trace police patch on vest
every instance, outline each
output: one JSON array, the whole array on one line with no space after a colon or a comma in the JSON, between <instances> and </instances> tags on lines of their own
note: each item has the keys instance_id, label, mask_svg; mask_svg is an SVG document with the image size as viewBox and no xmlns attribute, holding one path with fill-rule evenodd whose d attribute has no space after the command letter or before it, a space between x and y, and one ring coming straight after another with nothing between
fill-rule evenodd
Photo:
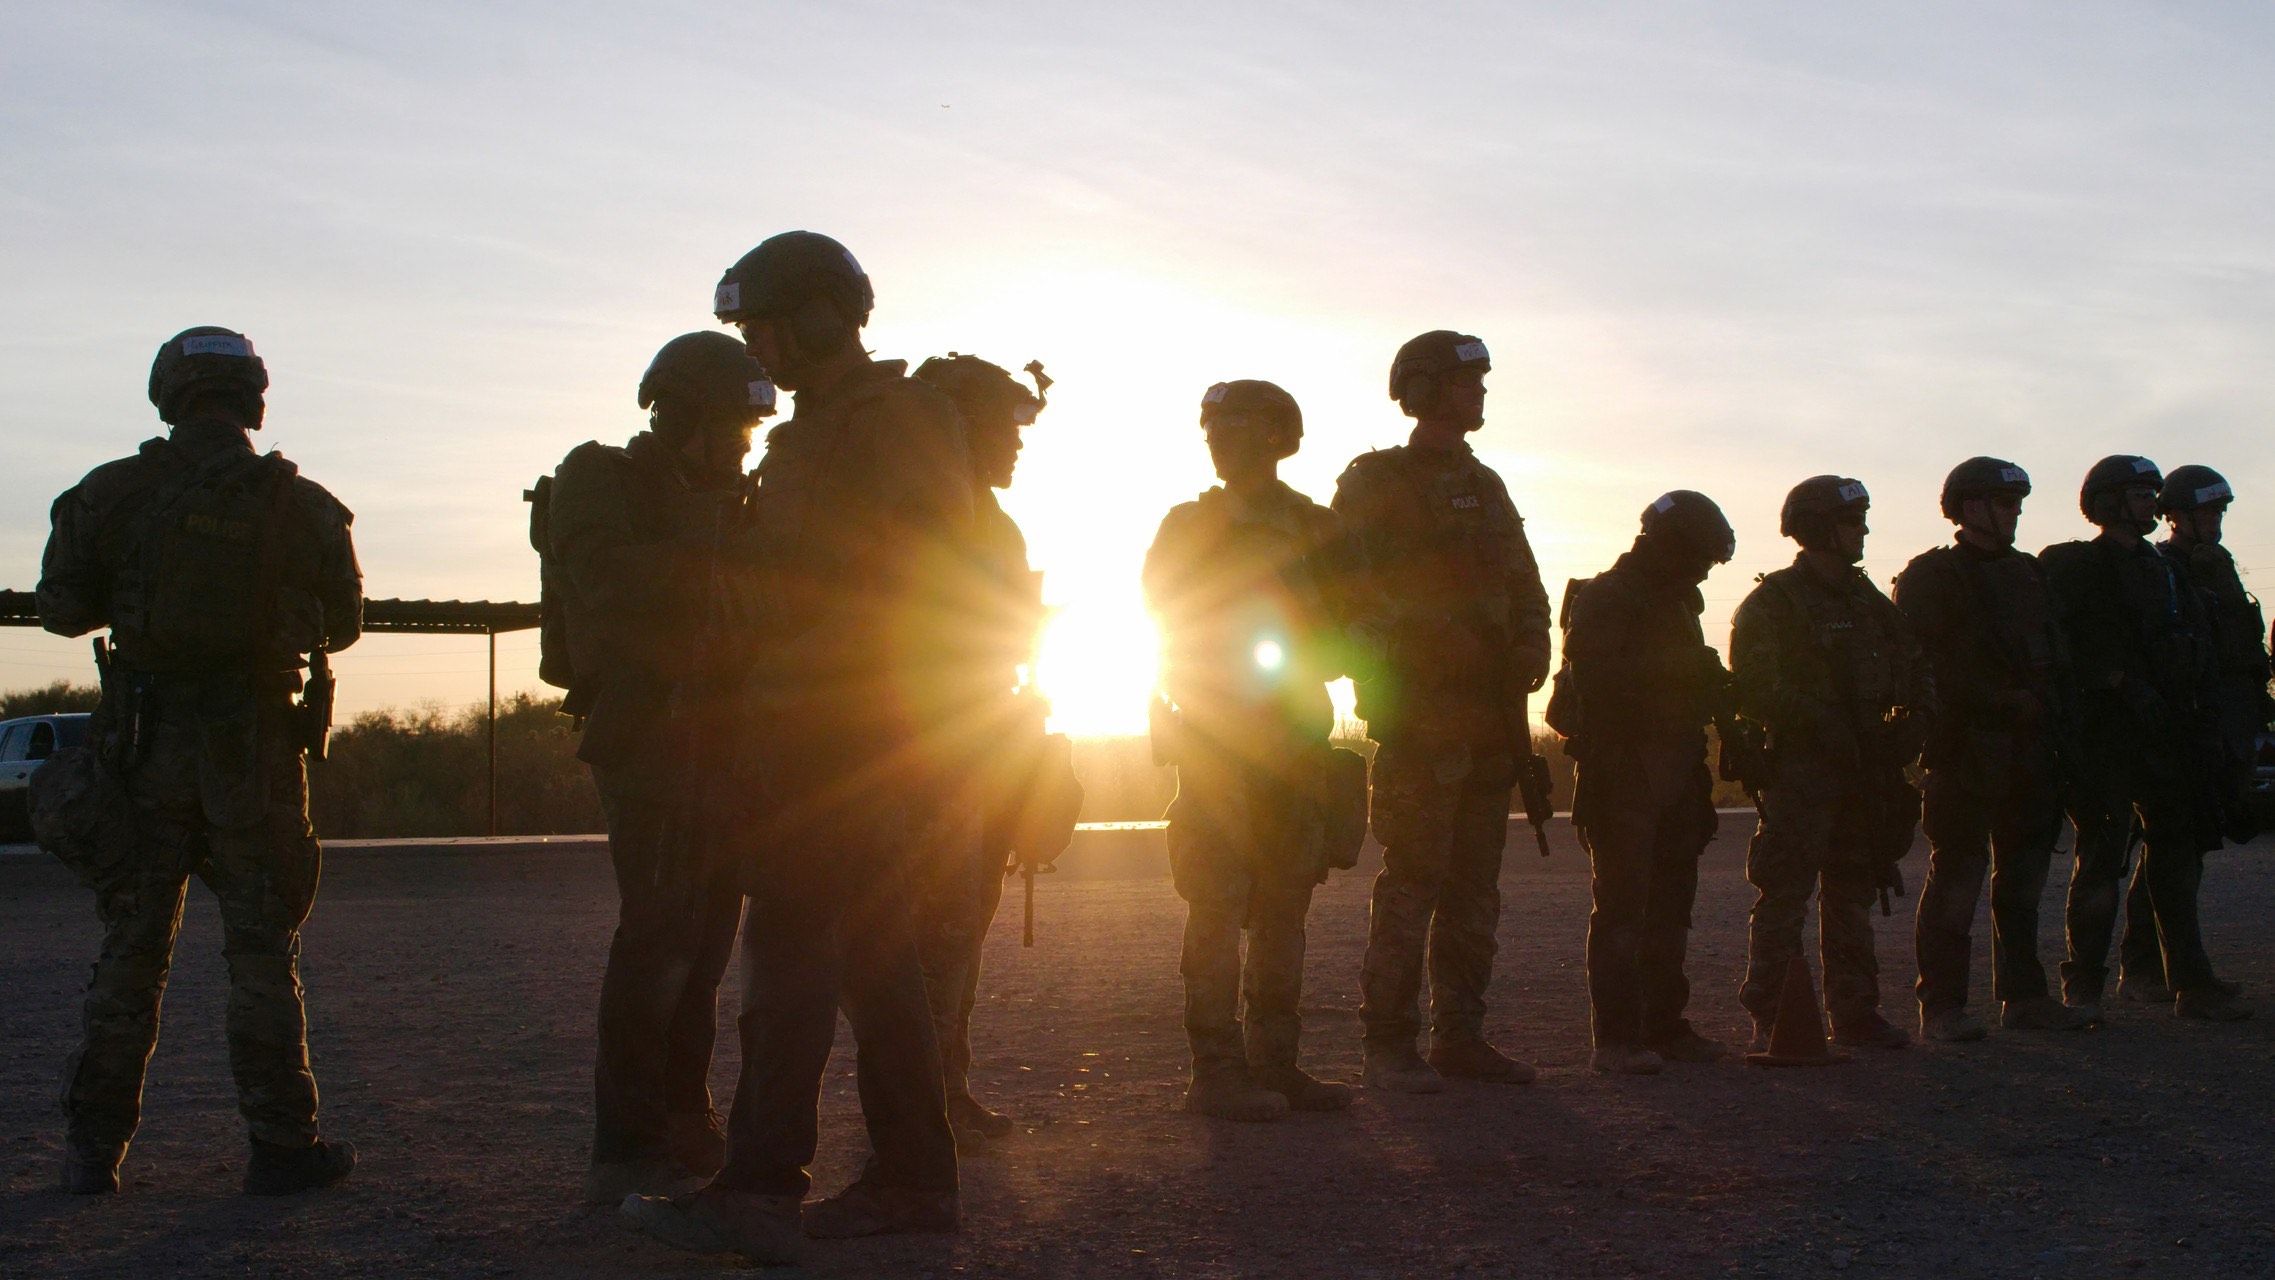
<instances>
[{"instance_id":1,"label":"police patch on vest","mask_svg":"<svg viewBox=\"0 0 2275 1280\"><path fill-rule=\"evenodd\" d=\"M254 522L237 519L227 519L201 512L193 512L184 516L181 527L186 533L233 542L248 542L253 538L255 530Z\"/></svg>"},{"instance_id":2,"label":"police patch on vest","mask_svg":"<svg viewBox=\"0 0 2275 1280\"><path fill-rule=\"evenodd\" d=\"M1480 508L1482 504L1479 496L1474 494L1461 494L1450 497L1450 505L1456 510L1475 510Z\"/></svg>"}]
</instances>

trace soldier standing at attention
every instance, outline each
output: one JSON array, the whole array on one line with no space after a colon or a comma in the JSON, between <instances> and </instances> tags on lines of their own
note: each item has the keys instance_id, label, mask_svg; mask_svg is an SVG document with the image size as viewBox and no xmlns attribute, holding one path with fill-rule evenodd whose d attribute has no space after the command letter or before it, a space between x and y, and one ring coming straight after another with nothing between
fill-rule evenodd
<instances>
[{"instance_id":1,"label":"soldier standing at attention","mask_svg":"<svg viewBox=\"0 0 2275 1280\"><path fill-rule=\"evenodd\" d=\"M1642 514L1642 529L1632 548L1602 575L1573 585L1563 618L1569 694L1578 711L1569 750L1576 761L1574 822L1593 863L1593 902L1586 948L1596 1071L1655 1075L1668 1060L1699 1063L1720 1059L1727 1047L1698 1033L1683 1015L1690 991L1683 967L1700 859L1716 828L1704 728L1729 703L1729 676L1701 632L1702 582L1735 554L1735 534L1717 505L1697 492L1678 490L1659 497Z\"/></svg>"},{"instance_id":2,"label":"soldier standing at attention","mask_svg":"<svg viewBox=\"0 0 2275 1280\"><path fill-rule=\"evenodd\" d=\"M2222 545L2224 516L2233 499L2233 490L2223 476L2205 465L2183 465L2167 475L2156 504L2171 534L2158 548L2171 563L2180 582L2198 596L2210 629L2213 670L2210 713L2211 753L2222 813L2221 834L2239 844L2258 834L2256 820L2246 801L2259 739L2275 713L2268 691L2270 671L2266 626L2261 607L2242 582L2232 554ZM2121 963L2120 996L2128 1000L2150 1003L2170 1002L2146 881L2136 873L2126 903L2126 926L2120 946ZM2241 989L2216 977L2213 984L2233 995Z\"/></svg>"},{"instance_id":3,"label":"soldier standing at attention","mask_svg":"<svg viewBox=\"0 0 2275 1280\"><path fill-rule=\"evenodd\" d=\"M1988 872L1993 930L1993 991L2005 1029L2074 1030L2093 1025L2093 1014L2053 998L2039 954L2039 907L2062 823L2061 776L2073 719L2064 652L2040 565L2013 545L2029 479L2023 469L2001 459L1975 456L1954 467L1941 488L1941 511L1958 529L1953 543L1917 555L1897 577L1893 600L1913 625L1935 680L1940 712L1926 742L1923 828L1931 844L1929 868L1918 898L1915 928L1920 1026L1924 1037L1945 1043L1980 1040L1987 1028L1967 1010L1972 926Z\"/></svg>"},{"instance_id":4,"label":"soldier standing at attention","mask_svg":"<svg viewBox=\"0 0 2275 1280\"><path fill-rule=\"evenodd\" d=\"M640 382L637 403L650 411L650 427L619 448L588 441L569 453L556 472L543 518L566 623L570 668L565 711L585 718L578 755L590 766L606 818L621 910L601 988L595 1085L595 1137L585 1194L588 1203L618 1205L628 1194L690 1192L719 1169L726 1139L709 1090L717 986L732 951L742 900L722 853L742 831L720 802L745 728L732 714L750 669L756 581L733 544L747 520L744 460L757 424L774 406L774 389L737 339L712 330L677 337L659 351Z\"/></svg>"},{"instance_id":5,"label":"soldier standing at attention","mask_svg":"<svg viewBox=\"0 0 2275 1280\"><path fill-rule=\"evenodd\" d=\"M353 1169L353 1147L320 1139L299 972L300 930L316 896L321 854L308 822L303 750L314 734L293 695L302 688L303 655L344 649L359 637L363 594L345 507L278 453L256 454L249 434L263 425L266 367L241 333L199 326L166 341L151 368L149 394L171 434L144 442L136 455L100 466L56 500L36 598L44 628L71 637L109 626L111 647L82 772L51 763L57 779L94 783L82 800L118 799L79 872L94 884L105 939L86 996L83 1042L66 1064L64 1187L75 1194L111 1193L136 1124L189 876L199 876L221 906L229 983L226 1034L240 1104L252 1141L244 1191L273 1195L332 1185Z\"/></svg>"},{"instance_id":6,"label":"soldier standing at attention","mask_svg":"<svg viewBox=\"0 0 2275 1280\"><path fill-rule=\"evenodd\" d=\"M953 591L959 602L953 647L964 657L953 716L957 782L929 831L916 907L923 968L942 1063L949 1120L960 1143L1005 1137L1014 1121L980 1103L970 1091L971 1025L985 941L999 905L1010 846L1008 813L1016 799L996 789L1005 776L998 767L1042 734L1047 709L1021 674L1033 661L1044 616L1038 575L1029 566L1025 537L994 495L1013 482L1024 428L1034 423L1045 402L990 361L953 353L918 365L914 377L944 392L960 411L974 475L974 517L965 565ZM1043 391L1049 385L1038 363L1028 366Z\"/></svg>"},{"instance_id":7,"label":"soldier standing at attention","mask_svg":"<svg viewBox=\"0 0 2275 1280\"><path fill-rule=\"evenodd\" d=\"M927 813L942 774L933 758L943 731L942 683L950 603L940 598L968 536L974 485L958 413L941 393L905 376L903 362L871 360L858 341L874 301L869 279L842 244L801 230L768 238L726 271L714 298L717 317L736 326L774 383L796 393L795 416L770 432L751 505L767 603L757 670L765 825L745 868L743 1055L723 1167L708 1186L683 1198L627 1197L623 1213L640 1229L678 1247L783 1264L802 1256L802 1234L825 1238L958 1229L958 1166L910 911L914 821ZM873 1154L863 1172L844 1192L801 1211L818 1138L818 1100L841 1006L857 1038L860 1086Z\"/></svg>"},{"instance_id":8,"label":"soldier standing at attention","mask_svg":"<svg viewBox=\"0 0 2275 1280\"><path fill-rule=\"evenodd\" d=\"M1802 952L1809 897L1817 893L1824 999L1836 1043L1901 1049L1910 1037L1882 1015L1871 924L1874 897L1900 885L1895 869L1917 830L1919 802L1904 773L1918 755L1932 715L1932 681L1907 621L1861 569L1869 498L1862 483L1842 477L1816 475L1791 490L1781 511L1781 531L1802 547L1793 565L1766 575L1734 613L1731 662L1741 712L1767 727L1771 781L1761 792L1762 817L1749 850L1747 876L1759 893L1749 921L1748 969L1739 997L1754 1019L1756 1047L1766 1048L1791 959Z\"/></svg>"},{"instance_id":9,"label":"soldier standing at attention","mask_svg":"<svg viewBox=\"0 0 2275 1280\"><path fill-rule=\"evenodd\" d=\"M1386 851L1375 885L1362 979L1366 1085L1406 1093L1437 1093L1445 1076L1529 1084L1534 1068L1502 1055L1483 1039L1484 997L1496 948L1501 858L1520 757L1530 751L1527 698L1546 679L1549 607L1523 523L1500 477L1476 458L1465 437L1483 425L1488 351L1475 337L1440 330L1420 335L1401 347L1390 370L1390 395L1416 423L1407 445L1362 454L1341 475L1332 505L1352 540L1355 561L1353 640L1373 654L1357 685L1358 709L1379 749L1373 764L1373 829ZM1429 1059L1415 1049L1426 950L1431 1001Z\"/></svg>"},{"instance_id":10,"label":"soldier standing at attention","mask_svg":"<svg viewBox=\"0 0 2275 1280\"><path fill-rule=\"evenodd\" d=\"M1181 964L1194 1075L1183 1106L1189 1112L1245 1121L1272 1120L1289 1110L1336 1111L1351 1104L1350 1087L1316 1080L1296 1065L1306 919L1314 886L1326 877L1325 834L1317 799L1334 718L1324 683L1342 674L1333 567L1339 534L1334 516L1277 478L1278 462L1296 453L1303 430L1293 397L1270 381L1240 380L1209 387L1201 407L1201 423L1217 476L1225 483L1168 512L1144 561L1144 590L1163 631L1165 709L1156 710L1155 753L1177 767L1178 793L1169 810L1168 843L1175 886L1188 905Z\"/></svg>"},{"instance_id":11,"label":"soldier standing at attention","mask_svg":"<svg viewBox=\"0 0 2275 1280\"><path fill-rule=\"evenodd\" d=\"M2219 842L2220 807L2210 785L2209 710L2213 673L2209 626L2199 597L2184 586L2173 562L2150 543L2163 476L2148 458L2117 454L2093 464L2081 489L2081 510L2101 531L2097 538L2048 546L2040 555L2073 665L2083 744L2070 816L2077 829L2076 862L2067 899L2068 957L2061 969L2066 1000L2098 1011L2105 994L2108 954L2136 820L2142 841L2140 870L2176 1015L2222 1021L2248 1019L2252 1007L2216 978L2202 942L2196 899L2203 853Z\"/></svg>"}]
</instances>

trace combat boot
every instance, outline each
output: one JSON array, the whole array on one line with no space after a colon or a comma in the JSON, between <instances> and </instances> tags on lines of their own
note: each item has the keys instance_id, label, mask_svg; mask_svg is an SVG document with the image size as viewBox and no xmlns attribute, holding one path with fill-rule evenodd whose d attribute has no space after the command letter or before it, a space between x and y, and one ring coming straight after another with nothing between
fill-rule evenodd
<instances>
[{"instance_id":1,"label":"combat boot","mask_svg":"<svg viewBox=\"0 0 2275 1280\"><path fill-rule=\"evenodd\" d=\"M627 1195L671 1197L688 1194L702 1187L708 1178L692 1171L672 1157L656 1156L626 1161L592 1162L588 1168L583 1193L585 1204L593 1206L621 1205Z\"/></svg>"},{"instance_id":2,"label":"combat boot","mask_svg":"<svg viewBox=\"0 0 2275 1280\"><path fill-rule=\"evenodd\" d=\"M1449 1042L1433 1042L1428 1062L1442 1076L1505 1084L1531 1084L1538 1075L1532 1066L1507 1057L1482 1039Z\"/></svg>"},{"instance_id":3,"label":"combat boot","mask_svg":"<svg viewBox=\"0 0 2275 1280\"><path fill-rule=\"evenodd\" d=\"M1835 1043L1849 1047L1870 1047L1894 1050L1907 1047L1911 1042L1911 1036L1901 1028L1891 1023L1877 1010L1872 1010L1862 1017L1845 1022L1836 1023L1830 1039ZM1977 1038L1981 1037L1980 1023L1976 1021Z\"/></svg>"},{"instance_id":4,"label":"combat boot","mask_svg":"<svg viewBox=\"0 0 2275 1280\"><path fill-rule=\"evenodd\" d=\"M2174 998L2173 992L2163 981L2130 974L2120 975L2117 987L2119 1000L2130 1003L2153 1004L2169 1004Z\"/></svg>"},{"instance_id":5,"label":"combat boot","mask_svg":"<svg viewBox=\"0 0 2275 1280\"><path fill-rule=\"evenodd\" d=\"M957 1191L932 1192L886 1186L864 1177L855 1181L837 1195L817 1202L804 1213L804 1234L814 1239L844 1239L893 1234L944 1234L959 1231L959 1199Z\"/></svg>"},{"instance_id":6,"label":"combat boot","mask_svg":"<svg viewBox=\"0 0 2275 1280\"><path fill-rule=\"evenodd\" d=\"M666 1116L666 1141L673 1158L688 1172L708 1180L724 1165L727 1143L723 1121L717 1110L707 1109L700 1112L677 1112ZM608 1202L616 1203L622 1200L621 1193ZM634 1188L627 1188L628 1195Z\"/></svg>"},{"instance_id":7,"label":"combat boot","mask_svg":"<svg viewBox=\"0 0 2275 1280\"><path fill-rule=\"evenodd\" d=\"M679 1197L627 1196L620 1207L621 1216L634 1228L672 1247L696 1253L735 1253L762 1265L785 1266L800 1264L805 1254L805 1240L800 1221L802 1196L744 1193L710 1187Z\"/></svg>"},{"instance_id":8,"label":"combat boot","mask_svg":"<svg viewBox=\"0 0 2275 1280\"><path fill-rule=\"evenodd\" d=\"M242 1188L247 1195L272 1196L292 1194L331 1186L348 1177L356 1161L352 1143L315 1141L300 1147L285 1146L252 1139L251 1154Z\"/></svg>"},{"instance_id":9,"label":"combat boot","mask_svg":"<svg viewBox=\"0 0 2275 1280\"><path fill-rule=\"evenodd\" d=\"M2064 1004L2049 995L2024 1000L2003 1002L2000 1016L2000 1027L2007 1030L2041 1030L2062 1031L2087 1029L2098 1022L2097 1012Z\"/></svg>"},{"instance_id":10,"label":"combat boot","mask_svg":"<svg viewBox=\"0 0 2275 1280\"><path fill-rule=\"evenodd\" d=\"M2174 1013L2180 1018L2223 1022L2236 1022L2250 1019L2255 1011L2248 1001L2215 986L2183 990L2175 994Z\"/></svg>"},{"instance_id":11,"label":"combat boot","mask_svg":"<svg viewBox=\"0 0 2275 1280\"><path fill-rule=\"evenodd\" d=\"M1368 1044L1364 1052L1363 1082L1368 1089L1419 1095L1437 1094L1445 1088L1442 1076L1422 1058L1411 1044L1379 1046Z\"/></svg>"},{"instance_id":12,"label":"combat boot","mask_svg":"<svg viewBox=\"0 0 2275 1280\"><path fill-rule=\"evenodd\" d=\"M1182 1108L1189 1113L1246 1122L1265 1122L1278 1119L1289 1110L1289 1099L1280 1093L1260 1085L1251 1078L1244 1064L1214 1064L1196 1067Z\"/></svg>"},{"instance_id":13,"label":"combat boot","mask_svg":"<svg viewBox=\"0 0 2275 1280\"><path fill-rule=\"evenodd\" d=\"M948 1120L960 1150L1009 1136L1015 1129L1015 1122L1008 1116L994 1111L981 1104L968 1093L950 1096L947 1105Z\"/></svg>"},{"instance_id":14,"label":"combat boot","mask_svg":"<svg viewBox=\"0 0 2275 1280\"><path fill-rule=\"evenodd\" d=\"M1599 1043L1594 1047L1590 1061L1591 1068L1601 1074L1656 1075L1664 1069L1665 1061L1657 1052L1635 1045L1608 1041Z\"/></svg>"},{"instance_id":15,"label":"combat boot","mask_svg":"<svg viewBox=\"0 0 2275 1280\"><path fill-rule=\"evenodd\" d=\"M1987 1026L1963 1007L1950 1007L1931 1014L1923 1010L1921 1016L1921 1035L1923 1039L1944 1043L1964 1043L1982 1041L1987 1035ZM1842 1043L1864 1043L1861 1041L1845 1041Z\"/></svg>"},{"instance_id":16,"label":"combat boot","mask_svg":"<svg viewBox=\"0 0 2275 1280\"><path fill-rule=\"evenodd\" d=\"M1290 1111L1329 1112L1347 1109L1353 1103L1353 1090L1346 1084L1319 1080L1294 1065L1254 1071L1254 1078L1259 1086L1285 1097Z\"/></svg>"},{"instance_id":17,"label":"combat boot","mask_svg":"<svg viewBox=\"0 0 2275 1280\"><path fill-rule=\"evenodd\" d=\"M83 1142L67 1139L61 1164L60 1186L65 1193L75 1195L116 1194L119 1190L119 1170L124 1154L124 1147Z\"/></svg>"},{"instance_id":18,"label":"combat boot","mask_svg":"<svg viewBox=\"0 0 2275 1280\"><path fill-rule=\"evenodd\" d=\"M1667 1062L1702 1064L1717 1061L1728 1055L1728 1047L1721 1042L1700 1034L1685 1018L1679 1022L1675 1031L1645 1046Z\"/></svg>"}]
</instances>

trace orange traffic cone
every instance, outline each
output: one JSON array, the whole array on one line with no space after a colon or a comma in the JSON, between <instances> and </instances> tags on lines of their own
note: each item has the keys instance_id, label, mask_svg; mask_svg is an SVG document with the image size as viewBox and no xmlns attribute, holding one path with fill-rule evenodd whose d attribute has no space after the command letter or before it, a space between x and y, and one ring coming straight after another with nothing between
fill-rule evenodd
<instances>
[{"instance_id":1,"label":"orange traffic cone","mask_svg":"<svg viewBox=\"0 0 2275 1280\"><path fill-rule=\"evenodd\" d=\"M1824 1017L1806 961L1797 953L1792 958L1781 986L1779 1003L1767 1051L1746 1054L1746 1063L1759 1066L1796 1066L1827 1065L1851 1061L1850 1055L1829 1045Z\"/></svg>"}]
</instances>

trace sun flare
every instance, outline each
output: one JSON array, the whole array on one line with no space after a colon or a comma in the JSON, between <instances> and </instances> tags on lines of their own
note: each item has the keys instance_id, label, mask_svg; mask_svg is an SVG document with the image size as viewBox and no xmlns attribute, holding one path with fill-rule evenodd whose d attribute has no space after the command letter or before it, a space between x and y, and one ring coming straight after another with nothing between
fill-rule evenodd
<instances>
[{"instance_id":1,"label":"sun flare","mask_svg":"<svg viewBox=\"0 0 2275 1280\"><path fill-rule=\"evenodd\" d=\"M1153 621L1133 592L1131 600L1076 600L1056 610L1041 635L1036 683L1053 708L1050 721L1052 729L1077 736L1136 735L1145 731L1147 706L1158 675L1158 636Z\"/></svg>"}]
</instances>

